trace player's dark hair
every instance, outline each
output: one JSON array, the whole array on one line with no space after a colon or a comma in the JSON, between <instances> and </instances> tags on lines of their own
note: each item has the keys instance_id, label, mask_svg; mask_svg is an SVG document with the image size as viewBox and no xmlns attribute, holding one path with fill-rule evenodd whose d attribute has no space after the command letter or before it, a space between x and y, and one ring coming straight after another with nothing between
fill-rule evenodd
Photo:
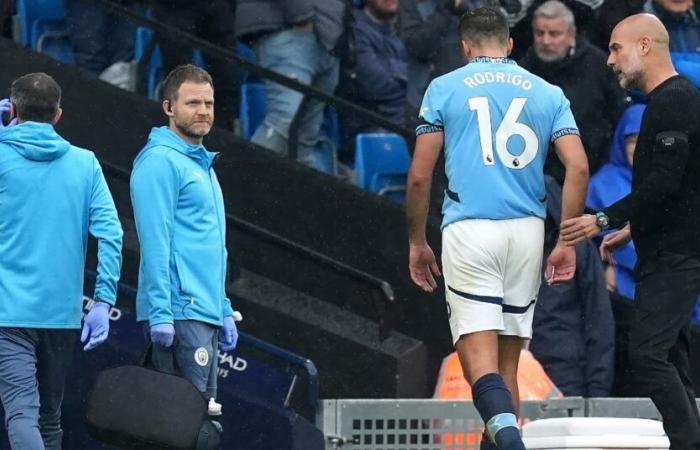
<instances>
[{"instance_id":1,"label":"player's dark hair","mask_svg":"<svg viewBox=\"0 0 700 450\"><path fill-rule=\"evenodd\" d=\"M163 82L162 89L162 95L163 99L172 102L176 101L178 96L178 92L181 85L186 82L198 83L202 84L207 83L214 87L212 79L210 75L206 70L191 64L184 64L176 67L168 74Z\"/></svg>"},{"instance_id":2,"label":"player's dark hair","mask_svg":"<svg viewBox=\"0 0 700 450\"><path fill-rule=\"evenodd\" d=\"M15 115L24 121L30 121L48 123L52 123L60 106L61 96L61 89L57 82L50 76L45 73L31 73L20 77L13 81L10 88L10 99L16 109Z\"/></svg>"},{"instance_id":3,"label":"player's dark hair","mask_svg":"<svg viewBox=\"0 0 700 450\"><path fill-rule=\"evenodd\" d=\"M507 18L500 8L488 7L483 7L467 12L461 16L459 28L461 39L466 40L477 46L480 46L489 41L493 41L507 45L509 37L509 27Z\"/></svg>"}]
</instances>

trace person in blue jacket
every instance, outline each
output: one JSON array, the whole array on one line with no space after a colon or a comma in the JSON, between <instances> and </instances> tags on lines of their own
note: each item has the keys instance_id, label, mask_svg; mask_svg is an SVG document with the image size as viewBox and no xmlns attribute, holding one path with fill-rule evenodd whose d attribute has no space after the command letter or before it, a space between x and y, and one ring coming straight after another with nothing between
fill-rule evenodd
<instances>
[{"instance_id":1,"label":"person in blue jacket","mask_svg":"<svg viewBox=\"0 0 700 450\"><path fill-rule=\"evenodd\" d=\"M226 261L226 225L222 192L212 166L217 154L207 151L201 141L210 131L214 118L214 93L212 79L206 71L193 65L175 67L166 78L163 85L163 109L169 120L168 126L152 129L145 146L135 159L131 179L131 197L140 247L140 266L137 299L137 320L147 322L152 349L152 362L156 369L181 375L192 382L213 405L216 397L218 361L217 346L225 352L235 349L238 336L231 305L225 291Z\"/></svg>"},{"instance_id":2,"label":"person in blue jacket","mask_svg":"<svg viewBox=\"0 0 700 450\"><path fill-rule=\"evenodd\" d=\"M61 411L65 379L83 316L83 283L88 233L97 239L98 251L97 276L92 307L85 317L81 338L87 351L106 341L109 330L109 309L115 302L121 263L122 231L117 212L99 163L92 152L73 146L53 130L61 115L61 89L54 79L43 73L32 73L16 79L10 87L10 98L0 101L0 395L5 411L5 423L12 449L61 449Z\"/></svg>"}]
</instances>

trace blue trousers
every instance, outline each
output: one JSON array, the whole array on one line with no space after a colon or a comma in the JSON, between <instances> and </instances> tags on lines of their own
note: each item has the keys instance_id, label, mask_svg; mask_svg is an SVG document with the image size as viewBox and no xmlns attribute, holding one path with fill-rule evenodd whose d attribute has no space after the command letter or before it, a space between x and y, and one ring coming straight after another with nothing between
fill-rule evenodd
<instances>
[{"instance_id":1,"label":"blue trousers","mask_svg":"<svg viewBox=\"0 0 700 450\"><path fill-rule=\"evenodd\" d=\"M264 36L257 41L254 48L261 66L294 79L301 83L312 86L329 93L333 92L338 84L339 72L339 60L321 45L313 31L301 31L287 29ZM256 130L251 139L252 142L284 155L288 154L288 142L290 126L302 103L303 95L299 92L276 83L265 81L267 93L267 113L263 122ZM324 104L316 100L310 100L301 113L297 159L304 164L323 170L313 156L313 149L318 140L323 119Z\"/></svg>"},{"instance_id":2,"label":"blue trousers","mask_svg":"<svg viewBox=\"0 0 700 450\"><path fill-rule=\"evenodd\" d=\"M0 328L0 397L5 410L5 423L12 450L60 450L63 433L61 427L61 404L63 400L65 380L78 339L78 330Z\"/></svg>"},{"instance_id":3,"label":"blue trousers","mask_svg":"<svg viewBox=\"0 0 700 450\"><path fill-rule=\"evenodd\" d=\"M152 364L155 369L163 372L180 375L191 382L207 398L216 398L217 392L218 362L218 327L203 322L188 320L176 320L174 324L175 330L175 341L171 347L167 348L158 344L153 344L152 355Z\"/></svg>"}]
</instances>

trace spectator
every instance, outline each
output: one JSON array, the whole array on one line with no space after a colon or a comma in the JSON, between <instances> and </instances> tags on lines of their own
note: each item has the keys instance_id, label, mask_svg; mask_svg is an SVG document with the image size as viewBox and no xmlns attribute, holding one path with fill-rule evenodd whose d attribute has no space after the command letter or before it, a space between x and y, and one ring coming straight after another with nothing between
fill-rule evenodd
<instances>
[{"instance_id":1,"label":"spectator","mask_svg":"<svg viewBox=\"0 0 700 450\"><path fill-rule=\"evenodd\" d=\"M406 93L407 75L407 54L403 43L396 32L396 22L399 6L399 0L367 0L366 5L363 9L354 12L354 49L355 53L356 93L355 100L361 105L377 111L388 119L399 123L403 123Z\"/></svg>"},{"instance_id":2,"label":"spectator","mask_svg":"<svg viewBox=\"0 0 700 450\"><path fill-rule=\"evenodd\" d=\"M610 159L590 181L587 201L587 205L595 210L600 210L614 203L629 194L631 190L633 156L645 106L637 104L630 107L623 113L614 135L610 153ZM607 288L610 293L611 303L616 324L615 375L611 395L626 397L632 395L628 354L630 324L633 319L633 304L635 285L633 270L637 259L633 241L615 252L616 265L607 265L605 275Z\"/></svg>"},{"instance_id":3,"label":"spectator","mask_svg":"<svg viewBox=\"0 0 700 450\"><path fill-rule=\"evenodd\" d=\"M596 246L590 241L576 246L576 272L573 280L553 285L541 284L534 316L532 340L529 347L534 356L542 365L548 375L565 396L602 397L609 396L614 376L615 327L601 262ZM547 213L545 243L545 255L549 254L556 244L561 213L562 189L552 177L545 177L547 197Z\"/></svg>"},{"instance_id":4,"label":"spectator","mask_svg":"<svg viewBox=\"0 0 700 450\"><path fill-rule=\"evenodd\" d=\"M201 2L193 2L189 0L152 0L155 19L163 23L206 40L221 47L233 51L236 43L234 27L235 0L216 0ZM205 62L214 80L217 99L215 106L215 118L217 126L230 130L239 130L238 120L241 74L237 67L232 62L205 56ZM164 68L166 74L177 66L192 62L193 48L172 38L167 34L159 34L157 38L163 56Z\"/></svg>"},{"instance_id":5,"label":"spectator","mask_svg":"<svg viewBox=\"0 0 700 450\"><path fill-rule=\"evenodd\" d=\"M526 69L561 88L570 101L573 113L581 132L582 139L589 161L590 170L593 174L607 158L612 131L624 106L625 97L624 92L619 86L614 74L606 65L606 55L600 50L594 47L584 38L577 35L573 12L562 3L556 0L550 0L541 5L534 13L532 25L534 36L533 45L519 64ZM545 169L547 173L553 176L560 182L563 178L563 168L554 154L550 152Z\"/></svg>"},{"instance_id":6,"label":"spectator","mask_svg":"<svg viewBox=\"0 0 700 450\"><path fill-rule=\"evenodd\" d=\"M106 81L112 82L126 88L129 84L130 70L128 62L134 60L134 45L136 33L136 25L129 21L108 13L99 5L92 4L83 0L66 0L67 24L74 53L76 65L97 75L105 74ZM117 0L124 6L137 8L138 0Z\"/></svg>"},{"instance_id":7,"label":"spectator","mask_svg":"<svg viewBox=\"0 0 700 450\"><path fill-rule=\"evenodd\" d=\"M696 12L693 8L693 0L648 0L644 6L643 11L657 16L662 22L668 31L670 39L670 52L676 52L691 53L700 52L700 24Z\"/></svg>"},{"instance_id":8,"label":"spectator","mask_svg":"<svg viewBox=\"0 0 700 450\"><path fill-rule=\"evenodd\" d=\"M332 53L344 30L345 0L299 0L294 2L283 0L238 0L236 10L236 33L238 37L252 44L260 65L302 83L330 93L335 90L339 76L339 58ZM304 108L300 111L305 94L273 82L266 81L267 99L267 115L252 137L252 142L282 154L288 154L290 126L296 115L300 113L297 148L297 160L311 166L316 166L312 151L319 138L319 133L323 118L323 103L313 99L304 102Z\"/></svg>"},{"instance_id":9,"label":"spectator","mask_svg":"<svg viewBox=\"0 0 700 450\"><path fill-rule=\"evenodd\" d=\"M513 4L520 2L520 9L516 8L512 8L509 14L509 21L511 25L511 35L514 41L513 52L512 50L511 57L518 60L524 56L533 38L533 31L531 26L534 12L547 0L511 0ZM561 0L572 12L576 19L577 31L580 36L586 37L589 41L595 39L599 33L597 22L597 16L599 8L604 0ZM607 42L604 47L607 48Z\"/></svg>"},{"instance_id":10,"label":"spectator","mask_svg":"<svg viewBox=\"0 0 700 450\"><path fill-rule=\"evenodd\" d=\"M109 309L115 302L121 264L122 230L114 203L98 161L92 152L72 145L55 132L54 126L61 118L61 89L54 79L43 73L33 73L18 78L11 84L9 100L0 101L0 118L9 111L16 117L8 123L0 122L0 189L2 196L0 203L0 296L3 300L0 306L0 393L5 413L5 425L13 449L61 449L61 410L66 379L79 335L87 351L103 343L109 335ZM83 316L83 286L88 233L97 239L97 273L93 306L85 317L82 336L78 334Z\"/></svg>"}]
</instances>

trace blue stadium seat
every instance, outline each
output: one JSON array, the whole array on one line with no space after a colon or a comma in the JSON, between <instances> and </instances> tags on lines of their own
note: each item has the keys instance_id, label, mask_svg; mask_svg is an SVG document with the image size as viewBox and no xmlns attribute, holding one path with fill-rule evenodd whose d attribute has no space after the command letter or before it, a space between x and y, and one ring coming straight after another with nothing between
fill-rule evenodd
<instances>
[{"instance_id":1,"label":"blue stadium seat","mask_svg":"<svg viewBox=\"0 0 700 450\"><path fill-rule=\"evenodd\" d=\"M66 12L63 0L17 0L18 32L21 43L27 47L48 55L65 63L74 64L74 56L67 29L66 20Z\"/></svg>"},{"instance_id":2,"label":"blue stadium seat","mask_svg":"<svg viewBox=\"0 0 700 450\"><path fill-rule=\"evenodd\" d=\"M242 129L242 134L245 139L249 140L266 115L267 110L266 97L266 90L264 84L260 83L245 83L241 85L240 108L239 112Z\"/></svg>"},{"instance_id":3,"label":"blue stadium seat","mask_svg":"<svg viewBox=\"0 0 700 450\"><path fill-rule=\"evenodd\" d=\"M267 111L266 87L261 83L243 83L241 87L240 107L239 112L243 139L250 140L258 126L262 123ZM334 175L337 175L337 146L322 130L322 134L313 152L313 165L317 170Z\"/></svg>"},{"instance_id":4,"label":"blue stadium seat","mask_svg":"<svg viewBox=\"0 0 700 450\"><path fill-rule=\"evenodd\" d=\"M38 41L41 36L48 32L55 32L57 29L65 31L66 10L63 0L17 0L16 8L19 21L19 30L20 42L26 46L35 49Z\"/></svg>"},{"instance_id":5,"label":"blue stadium seat","mask_svg":"<svg viewBox=\"0 0 700 450\"><path fill-rule=\"evenodd\" d=\"M397 134L383 133L361 133L356 136L355 168L357 176L357 184L363 188L381 195L386 195L402 204L405 200L406 179L410 163L410 158L405 140Z\"/></svg>"},{"instance_id":6,"label":"blue stadium seat","mask_svg":"<svg viewBox=\"0 0 700 450\"><path fill-rule=\"evenodd\" d=\"M47 37L44 40L40 39L40 44L37 49L38 52L45 54L57 60L66 64L75 65L75 55L70 40L67 36L63 37Z\"/></svg>"},{"instance_id":7,"label":"blue stadium seat","mask_svg":"<svg viewBox=\"0 0 700 450\"><path fill-rule=\"evenodd\" d=\"M148 98L154 100L158 100L158 86L164 75L164 65L160 49L157 45L153 49L150 56L145 73L145 93ZM155 34L151 29L143 27L137 27L136 34L134 52L134 57L135 61L141 64L143 59L146 55L146 51L154 38Z\"/></svg>"},{"instance_id":8,"label":"blue stadium seat","mask_svg":"<svg viewBox=\"0 0 700 450\"><path fill-rule=\"evenodd\" d=\"M700 53L692 52L685 53L675 52L672 55L672 59L675 67L679 74L689 79L700 89Z\"/></svg>"}]
</instances>

